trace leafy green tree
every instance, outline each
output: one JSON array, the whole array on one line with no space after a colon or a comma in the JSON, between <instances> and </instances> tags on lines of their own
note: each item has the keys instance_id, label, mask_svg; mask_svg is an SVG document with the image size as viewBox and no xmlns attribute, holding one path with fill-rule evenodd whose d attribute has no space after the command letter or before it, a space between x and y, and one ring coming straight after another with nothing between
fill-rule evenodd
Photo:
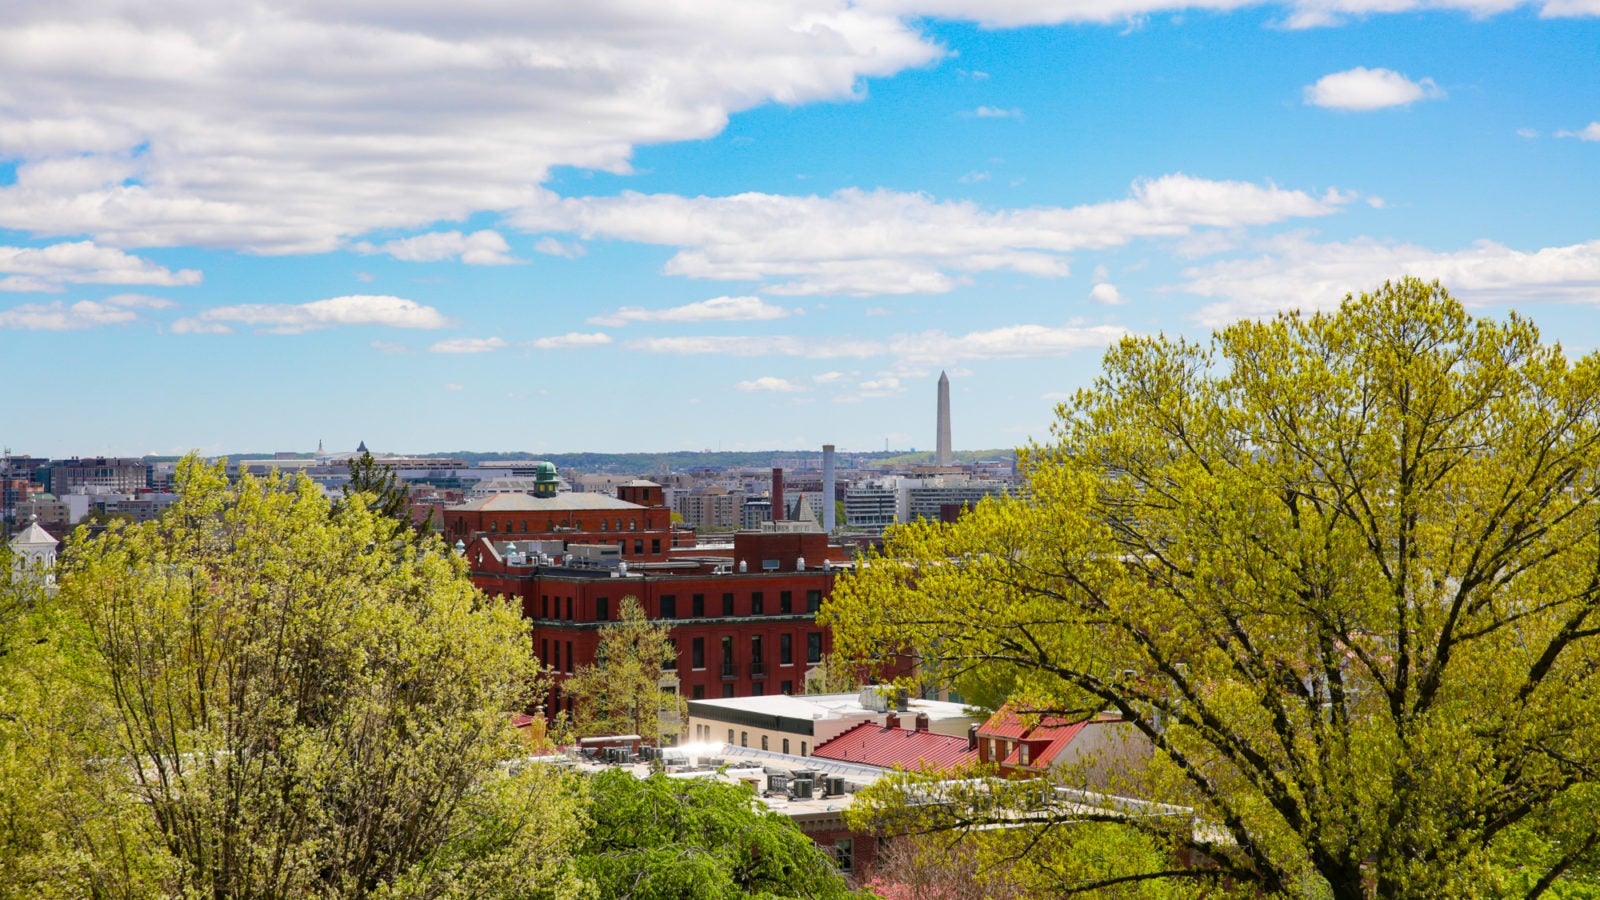
<instances>
[{"instance_id":1,"label":"leafy green tree","mask_svg":"<svg viewBox=\"0 0 1600 900\"><path fill-rule=\"evenodd\" d=\"M53 794L81 798L114 781L123 800L110 803L112 821L87 813L90 837L40 839L40 859L57 861L45 883L78 877L90 894L123 892L113 879L123 858L138 862L164 893L236 898L477 895L552 896L580 889L566 861L583 822L580 792L541 770L506 775L503 766L523 752L508 715L540 691L524 624L515 612L474 590L460 561L435 540L415 547L363 503L332 509L313 483L274 477L229 485L223 468L188 458L178 467L178 500L159 522L112 528L98 538L72 540L44 636L54 658L24 674L50 676L33 689L72 707L78 720L67 724L35 700L17 723L64 752L64 787Z\"/></svg>"},{"instance_id":2,"label":"leafy green tree","mask_svg":"<svg viewBox=\"0 0 1600 900\"><path fill-rule=\"evenodd\" d=\"M1128 338L1107 353L1102 376L1059 410L1054 442L1022 452L1027 496L986 501L954 525L923 523L893 530L886 553L841 582L821 616L833 625L837 651L865 661L907 639L934 672L1008 686L1022 708L1080 718L1110 708L1133 725L1154 755L1121 789L1192 809L1195 817L1102 811L1177 851L1211 860L1215 874L1272 894L1368 898L1535 895L1570 886L1600 848L1600 502L1600 356L1570 360L1525 318L1473 319L1439 287L1408 279L1345 302L1338 312L1234 324L1202 344L1162 337ZM1034 809L990 807L978 819L1072 818L1048 797Z\"/></svg>"},{"instance_id":3,"label":"leafy green tree","mask_svg":"<svg viewBox=\"0 0 1600 900\"><path fill-rule=\"evenodd\" d=\"M573 727L578 736L633 733L652 740L660 737L664 726L675 737L686 713L686 705L670 673L663 677L676 660L677 651L670 638L670 625L650 621L635 596L623 597L617 621L601 627L595 664L580 666L563 684L563 691L574 699Z\"/></svg>"},{"instance_id":4,"label":"leafy green tree","mask_svg":"<svg viewBox=\"0 0 1600 900\"><path fill-rule=\"evenodd\" d=\"M840 898L853 896L831 860L787 818L758 807L748 788L700 778L672 778L660 773L641 780L626 770L611 769L594 776L591 785L593 822L577 855L577 868L598 890L601 897L637 900L715 900L719 898Z\"/></svg>"},{"instance_id":5,"label":"leafy green tree","mask_svg":"<svg viewBox=\"0 0 1600 900\"><path fill-rule=\"evenodd\" d=\"M354 502L353 497L360 496L368 509L412 531L423 535L431 525L431 519L426 525L413 522L410 515L409 495L406 486L391 467L374 459L370 452L364 452L361 456L350 458L347 462L350 480L343 488L344 500L342 505Z\"/></svg>"}]
</instances>

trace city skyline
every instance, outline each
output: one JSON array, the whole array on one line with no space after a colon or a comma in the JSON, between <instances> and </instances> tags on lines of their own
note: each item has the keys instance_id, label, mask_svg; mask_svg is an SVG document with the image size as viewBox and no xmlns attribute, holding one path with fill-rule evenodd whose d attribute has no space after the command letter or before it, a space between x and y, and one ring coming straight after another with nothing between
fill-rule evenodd
<instances>
[{"instance_id":1,"label":"city skyline","mask_svg":"<svg viewBox=\"0 0 1600 900\"><path fill-rule=\"evenodd\" d=\"M1600 186L1600 11L1593 1L1481 2L1104 3L1057 0L800 0L780 5L599 3L580 10L467 4L448 13L350 3L244 11L151 3L137 13L92 1L8 9L0 33L0 348L15 386L0 403L0 444L38 456L212 453L368 446L397 452L638 450L936 447L925 391L947 369L961 417L953 447L989 450L1047 438L1054 405L1093 379L1105 346L1123 335L1163 332L1197 339L1234 318L1319 308L1403 274L1440 279L1477 314L1523 313L1576 353L1600 346L1600 225L1592 206Z\"/></svg>"}]
</instances>

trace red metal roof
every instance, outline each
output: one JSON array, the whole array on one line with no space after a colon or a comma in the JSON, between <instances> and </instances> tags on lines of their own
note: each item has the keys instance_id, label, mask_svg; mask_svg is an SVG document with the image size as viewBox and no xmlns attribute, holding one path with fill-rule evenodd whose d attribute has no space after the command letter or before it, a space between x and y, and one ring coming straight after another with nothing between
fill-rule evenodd
<instances>
[{"instance_id":1,"label":"red metal roof","mask_svg":"<svg viewBox=\"0 0 1600 900\"><path fill-rule=\"evenodd\" d=\"M1020 765L1020 741L1029 744L1031 766L1046 766L1071 743L1088 723L1087 721L1071 722L1063 718L1047 716L1040 717L1034 725L1028 726L1011 706L1007 705L996 712L978 731L979 738L1002 738L1019 742L1001 764L1008 766Z\"/></svg>"},{"instance_id":2,"label":"red metal roof","mask_svg":"<svg viewBox=\"0 0 1600 900\"><path fill-rule=\"evenodd\" d=\"M899 766L909 770L941 771L976 762L977 750L969 750L967 738L901 728L889 728L867 721L814 748L811 754L818 757L887 768Z\"/></svg>"}]
</instances>

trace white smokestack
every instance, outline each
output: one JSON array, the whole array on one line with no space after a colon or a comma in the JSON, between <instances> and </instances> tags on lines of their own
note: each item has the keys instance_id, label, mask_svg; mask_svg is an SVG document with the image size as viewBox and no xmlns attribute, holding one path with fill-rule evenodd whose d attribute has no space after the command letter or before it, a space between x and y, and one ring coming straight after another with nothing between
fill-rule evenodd
<instances>
[{"instance_id":1,"label":"white smokestack","mask_svg":"<svg viewBox=\"0 0 1600 900\"><path fill-rule=\"evenodd\" d=\"M835 446L827 443L823 448L823 502L822 519L824 531L830 533L836 528L835 482L835 462L834 458Z\"/></svg>"}]
</instances>

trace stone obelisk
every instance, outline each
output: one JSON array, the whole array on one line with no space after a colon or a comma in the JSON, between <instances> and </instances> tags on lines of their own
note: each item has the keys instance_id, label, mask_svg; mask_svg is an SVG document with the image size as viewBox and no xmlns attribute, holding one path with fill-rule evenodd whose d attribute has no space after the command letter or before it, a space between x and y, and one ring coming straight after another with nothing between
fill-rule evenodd
<instances>
[{"instance_id":1,"label":"stone obelisk","mask_svg":"<svg viewBox=\"0 0 1600 900\"><path fill-rule=\"evenodd\" d=\"M951 430L950 407L949 380L946 373L942 371L938 383L937 416L937 432L935 458L935 466L946 467L951 465Z\"/></svg>"}]
</instances>

